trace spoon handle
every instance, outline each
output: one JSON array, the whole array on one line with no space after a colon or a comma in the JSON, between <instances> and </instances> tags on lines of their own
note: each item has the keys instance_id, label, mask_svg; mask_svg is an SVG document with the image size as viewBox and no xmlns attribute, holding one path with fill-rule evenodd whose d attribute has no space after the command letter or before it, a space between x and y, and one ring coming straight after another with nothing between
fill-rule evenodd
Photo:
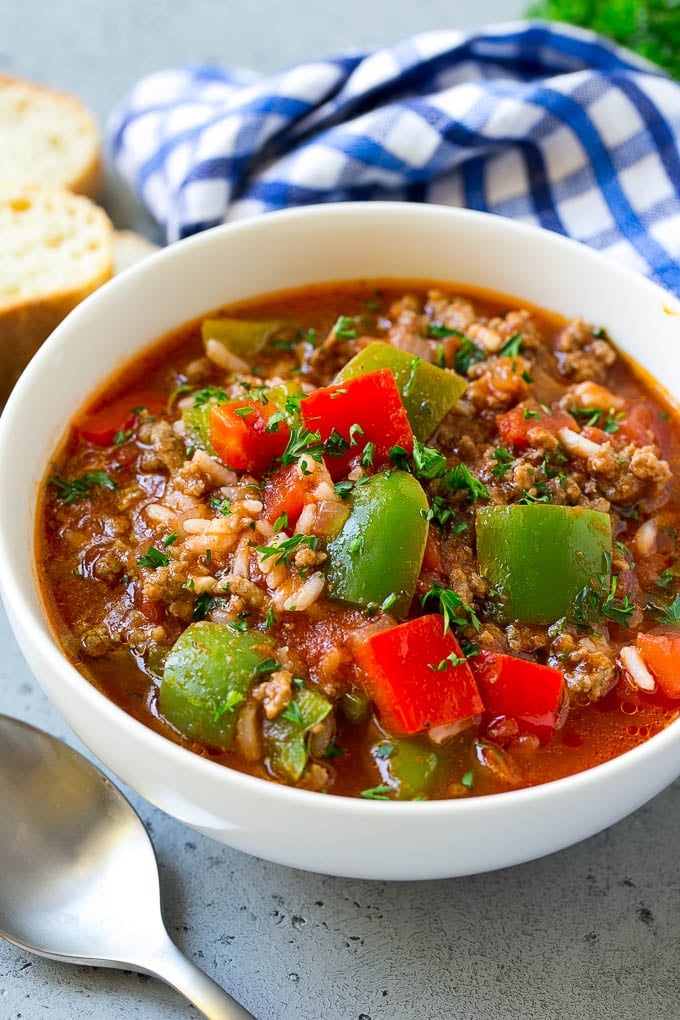
<instances>
[{"instance_id":1,"label":"spoon handle","mask_svg":"<svg viewBox=\"0 0 680 1020\"><path fill-rule=\"evenodd\" d=\"M168 936L151 959L145 960L144 969L173 987L188 999L209 1020L256 1020L256 1018L181 952Z\"/></svg>"}]
</instances>

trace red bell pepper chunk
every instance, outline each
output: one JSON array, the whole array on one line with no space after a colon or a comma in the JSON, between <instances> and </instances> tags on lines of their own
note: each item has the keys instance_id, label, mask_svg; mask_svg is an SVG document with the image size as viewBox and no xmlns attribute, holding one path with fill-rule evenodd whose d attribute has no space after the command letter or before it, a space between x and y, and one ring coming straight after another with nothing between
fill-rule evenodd
<instances>
[{"instance_id":1,"label":"red bell pepper chunk","mask_svg":"<svg viewBox=\"0 0 680 1020\"><path fill-rule=\"evenodd\" d=\"M680 637L675 637L659 634L654 635L641 633L636 637L636 646L643 660L665 694L670 698L680 698Z\"/></svg>"},{"instance_id":2,"label":"red bell pepper chunk","mask_svg":"<svg viewBox=\"0 0 680 1020\"><path fill-rule=\"evenodd\" d=\"M123 434L136 426L139 416L139 409L143 407L153 414L163 409L165 405L163 400L157 395L144 392L120 398L104 404L94 412L86 415L78 427L81 437L91 443L101 446L111 446L117 434Z\"/></svg>"},{"instance_id":3,"label":"red bell pepper chunk","mask_svg":"<svg viewBox=\"0 0 680 1020\"><path fill-rule=\"evenodd\" d=\"M469 660L472 671L476 679L486 711L495 717L503 716L515 719L522 731L534 733L544 742L549 739L559 718L564 701L564 677L559 670L508 655L486 651L482 651Z\"/></svg>"},{"instance_id":4,"label":"red bell pepper chunk","mask_svg":"<svg viewBox=\"0 0 680 1020\"><path fill-rule=\"evenodd\" d=\"M496 423L500 437L505 444L512 446L517 452L526 449L530 444L530 432L535 428L540 427L555 435L563 428L567 427L574 431L580 431L579 427L572 415L558 410L547 413L540 405L518 405L502 415L497 416Z\"/></svg>"},{"instance_id":5,"label":"red bell pepper chunk","mask_svg":"<svg viewBox=\"0 0 680 1020\"><path fill-rule=\"evenodd\" d=\"M291 526L296 523L305 505L309 500L309 493L320 483L317 474L312 471L308 474L301 474L297 464L280 467L265 483L263 494L263 500L264 506L263 515L266 520L273 524L281 515L285 513Z\"/></svg>"},{"instance_id":6,"label":"red bell pepper chunk","mask_svg":"<svg viewBox=\"0 0 680 1020\"><path fill-rule=\"evenodd\" d=\"M449 631L443 632L441 614L430 614L375 634L354 647L355 658L367 676L369 690L378 710L381 720L389 731L395 734L413 734L480 715L484 708L475 679L456 639Z\"/></svg>"},{"instance_id":7,"label":"red bell pepper chunk","mask_svg":"<svg viewBox=\"0 0 680 1020\"><path fill-rule=\"evenodd\" d=\"M263 405L257 402L245 401L236 401L212 405L210 409L210 440L215 451L225 465L236 470L246 470L260 475L270 468L275 458L281 456L287 444L290 434L287 423L278 421L274 430L268 431L269 419L276 409L273 405Z\"/></svg>"},{"instance_id":8,"label":"red bell pepper chunk","mask_svg":"<svg viewBox=\"0 0 680 1020\"><path fill-rule=\"evenodd\" d=\"M373 442L373 464L377 467L389 461L389 452L396 444L410 454L413 448L413 435L395 378L390 369L381 369L317 390L301 401L300 408L304 422L310 430L319 432L323 441L338 439L338 446L344 447L336 456L327 451L324 459L332 477L339 478L347 474L352 462L360 456L368 443Z\"/></svg>"}]
</instances>

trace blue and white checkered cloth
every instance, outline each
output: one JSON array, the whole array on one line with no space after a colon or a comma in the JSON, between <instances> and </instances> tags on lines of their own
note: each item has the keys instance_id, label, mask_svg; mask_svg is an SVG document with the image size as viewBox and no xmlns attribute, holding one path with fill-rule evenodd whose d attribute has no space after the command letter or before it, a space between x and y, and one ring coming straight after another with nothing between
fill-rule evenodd
<instances>
[{"instance_id":1,"label":"blue and white checkered cloth","mask_svg":"<svg viewBox=\"0 0 680 1020\"><path fill-rule=\"evenodd\" d=\"M271 76L258 78L208 67L190 67L158 72L140 81L111 119L109 135L115 165L173 241L222 222L297 205L378 198L440 203L488 211L545 227L581 240L645 274L680 295L680 85L643 60L590 32L551 23L521 22L471 32L441 31L424 33L383 49L308 62Z\"/></svg>"}]
</instances>

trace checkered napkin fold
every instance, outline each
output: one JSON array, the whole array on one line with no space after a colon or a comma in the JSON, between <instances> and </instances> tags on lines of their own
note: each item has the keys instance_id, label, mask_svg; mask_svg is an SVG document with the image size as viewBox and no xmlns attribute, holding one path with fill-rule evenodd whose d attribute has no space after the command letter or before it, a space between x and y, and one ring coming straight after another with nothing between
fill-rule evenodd
<instances>
[{"instance_id":1,"label":"checkered napkin fold","mask_svg":"<svg viewBox=\"0 0 680 1020\"><path fill-rule=\"evenodd\" d=\"M256 77L205 66L158 71L138 83L110 120L109 137L114 163L173 241L225 221L298 205L355 200L386 199L431 202L488 211L542 226L581 240L645 274L680 295L680 85L637 57L592 33L553 23L521 22L469 32L439 31L424 33L383 49L308 62L271 76Z\"/></svg>"}]
</instances>

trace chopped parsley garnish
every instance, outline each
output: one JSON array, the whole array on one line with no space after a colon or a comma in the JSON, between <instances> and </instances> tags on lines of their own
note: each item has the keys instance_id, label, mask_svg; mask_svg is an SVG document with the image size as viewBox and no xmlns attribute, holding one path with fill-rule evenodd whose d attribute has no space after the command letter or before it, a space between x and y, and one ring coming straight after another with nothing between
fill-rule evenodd
<instances>
[{"instance_id":1,"label":"chopped parsley garnish","mask_svg":"<svg viewBox=\"0 0 680 1020\"><path fill-rule=\"evenodd\" d=\"M333 331L338 339L356 339L357 336L355 320L351 317L347 316L340 316L333 327Z\"/></svg>"},{"instance_id":2,"label":"chopped parsley garnish","mask_svg":"<svg viewBox=\"0 0 680 1020\"><path fill-rule=\"evenodd\" d=\"M341 498L346 499L349 495L354 487L354 483L348 480L344 480L339 482L335 483L334 488L337 494L341 496Z\"/></svg>"},{"instance_id":3,"label":"chopped parsley garnish","mask_svg":"<svg viewBox=\"0 0 680 1020\"><path fill-rule=\"evenodd\" d=\"M214 496L209 499L209 505L214 509L218 511L223 517L231 514L231 501L226 498L221 498Z\"/></svg>"},{"instance_id":4,"label":"chopped parsley garnish","mask_svg":"<svg viewBox=\"0 0 680 1020\"><path fill-rule=\"evenodd\" d=\"M334 427L332 431L323 444L323 454L330 456L342 456L350 447L350 442L342 436L340 432Z\"/></svg>"},{"instance_id":5,"label":"chopped parsley garnish","mask_svg":"<svg viewBox=\"0 0 680 1020\"><path fill-rule=\"evenodd\" d=\"M662 589L668 587L673 581L675 576L673 570L669 568L665 568L659 575L655 583L657 587L662 588Z\"/></svg>"},{"instance_id":6,"label":"chopped parsley garnish","mask_svg":"<svg viewBox=\"0 0 680 1020\"><path fill-rule=\"evenodd\" d=\"M169 565L170 560L169 556L160 550L152 546L148 548L146 554L137 560L137 565L144 568L155 569Z\"/></svg>"},{"instance_id":7,"label":"chopped parsley garnish","mask_svg":"<svg viewBox=\"0 0 680 1020\"><path fill-rule=\"evenodd\" d=\"M592 328L592 336L599 339L608 339L608 334L606 329L601 326Z\"/></svg>"},{"instance_id":8,"label":"chopped parsley garnish","mask_svg":"<svg viewBox=\"0 0 680 1020\"><path fill-rule=\"evenodd\" d=\"M474 782L474 772L471 770L463 774L460 780L461 785L462 785L468 789L472 789Z\"/></svg>"},{"instance_id":9,"label":"chopped parsley garnish","mask_svg":"<svg viewBox=\"0 0 680 1020\"><path fill-rule=\"evenodd\" d=\"M338 758L346 754L345 749L340 746L332 739L327 745L323 755L324 758L331 759Z\"/></svg>"},{"instance_id":10,"label":"chopped parsley garnish","mask_svg":"<svg viewBox=\"0 0 680 1020\"><path fill-rule=\"evenodd\" d=\"M590 627L603 619L608 619L627 628L630 624L630 619L636 608L627 595L622 598L617 598L618 578L616 574L609 576L611 568L611 554L603 553L603 570L590 585L584 586L574 599L571 612L571 619L580 627Z\"/></svg>"},{"instance_id":11,"label":"chopped parsley garnish","mask_svg":"<svg viewBox=\"0 0 680 1020\"><path fill-rule=\"evenodd\" d=\"M471 366L485 360L486 356L484 351L479 347L468 337L464 334L458 331L454 331L456 336L461 339L461 343L454 357L454 367L456 372L463 376L467 374Z\"/></svg>"},{"instance_id":12,"label":"chopped parsley garnish","mask_svg":"<svg viewBox=\"0 0 680 1020\"><path fill-rule=\"evenodd\" d=\"M665 604L657 604L651 603L647 606L647 610L654 619L662 623L674 625L680 624L680 595L676 594L670 603Z\"/></svg>"},{"instance_id":13,"label":"chopped parsley garnish","mask_svg":"<svg viewBox=\"0 0 680 1020\"><path fill-rule=\"evenodd\" d=\"M231 689L224 702L220 705L215 707L213 715L214 722L218 722L225 713L230 712L245 700L244 695L237 690Z\"/></svg>"},{"instance_id":14,"label":"chopped parsley garnish","mask_svg":"<svg viewBox=\"0 0 680 1020\"><path fill-rule=\"evenodd\" d=\"M313 460L321 462L324 451L324 444L321 440L320 431L313 431L302 425L291 428L290 435L286 448L280 458L280 462L284 465L294 464L304 456L308 456Z\"/></svg>"},{"instance_id":15,"label":"chopped parsley garnish","mask_svg":"<svg viewBox=\"0 0 680 1020\"><path fill-rule=\"evenodd\" d=\"M408 453L404 448L399 445L394 445L389 452L389 458L395 465L397 467L403 470L409 470L408 459Z\"/></svg>"},{"instance_id":16,"label":"chopped parsley garnish","mask_svg":"<svg viewBox=\"0 0 680 1020\"><path fill-rule=\"evenodd\" d=\"M174 532L169 535L163 540L163 546L167 547L175 543L178 539L178 535Z\"/></svg>"},{"instance_id":17,"label":"chopped parsley garnish","mask_svg":"<svg viewBox=\"0 0 680 1020\"><path fill-rule=\"evenodd\" d=\"M56 490L56 498L66 505L70 505L82 498L90 497L92 488L98 486L113 490L117 488L117 483L104 471L86 472L78 478L68 480L58 476L51 476L48 484Z\"/></svg>"},{"instance_id":18,"label":"chopped parsley garnish","mask_svg":"<svg viewBox=\"0 0 680 1020\"><path fill-rule=\"evenodd\" d=\"M274 565L289 564L291 555L301 546L307 546L316 551L318 544L318 540L315 536L299 534L296 534L276 545L266 546L256 546L256 551L260 553L263 561L275 556Z\"/></svg>"},{"instance_id":19,"label":"chopped parsley garnish","mask_svg":"<svg viewBox=\"0 0 680 1020\"><path fill-rule=\"evenodd\" d=\"M570 410L570 414L578 419L583 420L586 426L595 427L599 427L605 432L609 434L614 434L619 430L620 424L625 418L625 413L621 411L616 412L611 408L607 413L595 408L576 408Z\"/></svg>"},{"instance_id":20,"label":"chopped parsley garnish","mask_svg":"<svg viewBox=\"0 0 680 1020\"><path fill-rule=\"evenodd\" d=\"M526 421L531 419L536 420L540 420L540 412L527 407L525 407L523 411L523 416Z\"/></svg>"},{"instance_id":21,"label":"chopped parsley garnish","mask_svg":"<svg viewBox=\"0 0 680 1020\"><path fill-rule=\"evenodd\" d=\"M285 511L275 520L273 527L275 534L289 528L289 522L288 515Z\"/></svg>"},{"instance_id":22,"label":"chopped parsley garnish","mask_svg":"<svg viewBox=\"0 0 680 1020\"><path fill-rule=\"evenodd\" d=\"M477 632L482 624L471 606L466 605L457 593L449 589L445 589L435 583L422 597L421 602L423 609L429 602L439 602L438 610L443 616L444 632L452 626L459 627L466 627L472 625Z\"/></svg>"},{"instance_id":23,"label":"chopped parsley garnish","mask_svg":"<svg viewBox=\"0 0 680 1020\"><path fill-rule=\"evenodd\" d=\"M433 339L441 339L450 337L456 335L460 335L457 330L447 327L441 323L435 322L429 322L427 326L427 337Z\"/></svg>"},{"instance_id":24,"label":"chopped parsley garnish","mask_svg":"<svg viewBox=\"0 0 680 1020\"><path fill-rule=\"evenodd\" d=\"M222 404L228 400L228 395L222 388L216 387L206 387L194 393L194 406L203 406L211 402Z\"/></svg>"},{"instance_id":25,"label":"chopped parsley garnish","mask_svg":"<svg viewBox=\"0 0 680 1020\"><path fill-rule=\"evenodd\" d=\"M265 676L277 671L281 668L279 662L272 657L265 657L256 666L254 672L254 676Z\"/></svg>"},{"instance_id":26,"label":"chopped parsley garnish","mask_svg":"<svg viewBox=\"0 0 680 1020\"><path fill-rule=\"evenodd\" d=\"M254 413L254 408L246 406L243 407L235 408L234 413L240 417L245 418L250 415Z\"/></svg>"},{"instance_id":27,"label":"chopped parsley garnish","mask_svg":"<svg viewBox=\"0 0 680 1020\"><path fill-rule=\"evenodd\" d=\"M439 451L434 448L426 446L414 437L413 444L413 461L418 477L425 480L430 480L442 477L446 471L446 459Z\"/></svg>"},{"instance_id":28,"label":"chopped parsley garnish","mask_svg":"<svg viewBox=\"0 0 680 1020\"><path fill-rule=\"evenodd\" d=\"M437 671L444 671L450 667L456 667L467 662L466 656L458 656L454 651L437 664L431 663L427 665L429 669Z\"/></svg>"},{"instance_id":29,"label":"chopped parsley garnish","mask_svg":"<svg viewBox=\"0 0 680 1020\"><path fill-rule=\"evenodd\" d=\"M364 430L359 423L353 423L350 427L349 432L349 436L350 446L356 446L358 441L357 442L357 437L360 437L364 435Z\"/></svg>"},{"instance_id":30,"label":"chopped parsley garnish","mask_svg":"<svg viewBox=\"0 0 680 1020\"><path fill-rule=\"evenodd\" d=\"M446 473L441 480L440 487L446 491L456 491L461 490L466 491L469 496L472 500L490 497L487 487L478 479L474 476L467 466L461 463Z\"/></svg>"},{"instance_id":31,"label":"chopped parsley garnish","mask_svg":"<svg viewBox=\"0 0 680 1020\"><path fill-rule=\"evenodd\" d=\"M232 630L241 633L247 632L248 626L247 621L243 619L238 620L234 620L228 621L227 626Z\"/></svg>"},{"instance_id":32,"label":"chopped parsley garnish","mask_svg":"<svg viewBox=\"0 0 680 1020\"><path fill-rule=\"evenodd\" d=\"M517 501L519 505L538 504L552 503L552 494L544 482L537 482L535 486L536 494L528 490L524 489L521 498Z\"/></svg>"},{"instance_id":33,"label":"chopped parsley garnish","mask_svg":"<svg viewBox=\"0 0 680 1020\"><path fill-rule=\"evenodd\" d=\"M373 752L373 757L382 760L390 759L395 750L395 746L389 742L382 742L377 745Z\"/></svg>"},{"instance_id":34,"label":"chopped parsley garnish","mask_svg":"<svg viewBox=\"0 0 680 1020\"><path fill-rule=\"evenodd\" d=\"M295 725L303 728L304 724L299 704L295 701L290 701L286 710L281 713L281 717L295 724Z\"/></svg>"},{"instance_id":35,"label":"chopped parsley garnish","mask_svg":"<svg viewBox=\"0 0 680 1020\"><path fill-rule=\"evenodd\" d=\"M381 800L389 800L391 799L390 795L392 791L391 787L383 783L372 788L366 789L360 792L359 796L364 799Z\"/></svg>"},{"instance_id":36,"label":"chopped parsley garnish","mask_svg":"<svg viewBox=\"0 0 680 1020\"><path fill-rule=\"evenodd\" d=\"M514 459L513 454L508 450L502 447L500 447L494 450L493 457L497 462L491 470L491 472L495 477L503 478L505 474L510 468Z\"/></svg>"},{"instance_id":37,"label":"chopped parsley garnish","mask_svg":"<svg viewBox=\"0 0 680 1020\"><path fill-rule=\"evenodd\" d=\"M373 464L375 449L375 444L371 441L369 441L364 448L361 455L360 462L361 466L365 468L370 468Z\"/></svg>"},{"instance_id":38,"label":"chopped parsley garnish","mask_svg":"<svg viewBox=\"0 0 680 1020\"><path fill-rule=\"evenodd\" d=\"M520 354L522 345L522 335L519 333L515 333L500 349L499 354L500 356L511 357L516 357Z\"/></svg>"},{"instance_id":39,"label":"chopped parsley garnish","mask_svg":"<svg viewBox=\"0 0 680 1020\"><path fill-rule=\"evenodd\" d=\"M433 524L442 530L455 518L455 513L441 496L434 496L427 511L423 510L420 511L421 516L427 521Z\"/></svg>"},{"instance_id":40,"label":"chopped parsley garnish","mask_svg":"<svg viewBox=\"0 0 680 1020\"><path fill-rule=\"evenodd\" d=\"M214 606L219 600L215 598L208 592L203 592L197 596L194 602L192 612L192 620L197 621L205 619Z\"/></svg>"},{"instance_id":41,"label":"chopped parsley garnish","mask_svg":"<svg viewBox=\"0 0 680 1020\"><path fill-rule=\"evenodd\" d=\"M133 430L127 429L129 430L119 430L115 433L113 438L113 442L115 446L121 446L131 438L134 434Z\"/></svg>"},{"instance_id":42,"label":"chopped parsley garnish","mask_svg":"<svg viewBox=\"0 0 680 1020\"><path fill-rule=\"evenodd\" d=\"M265 620L265 630L268 630L277 623L277 618L273 608L270 607L267 612Z\"/></svg>"}]
</instances>

